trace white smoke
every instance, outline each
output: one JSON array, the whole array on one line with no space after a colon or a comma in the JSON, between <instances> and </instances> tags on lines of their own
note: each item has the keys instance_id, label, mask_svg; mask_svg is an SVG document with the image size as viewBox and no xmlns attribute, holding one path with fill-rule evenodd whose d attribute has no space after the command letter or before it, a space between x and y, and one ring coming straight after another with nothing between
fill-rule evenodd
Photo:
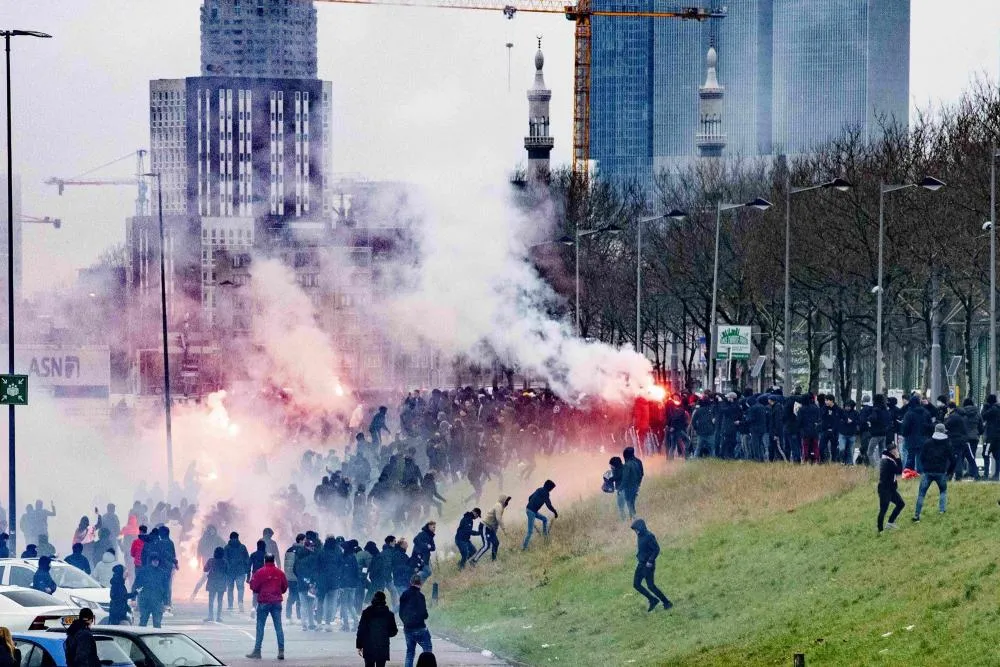
<instances>
[{"instance_id":1,"label":"white smoke","mask_svg":"<svg viewBox=\"0 0 1000 667\"><path fill-rule=\"evenodd\" d=\"M402 277L403 289L390 299L381 313L398 340L409 340L415 332L423 342L446 354L488 363L494 356L511 362L547 382L560 397L598 396L611 401L624 401L650 382L652 367L647 359L631 350L577 338L568 322L553 319L548 313L559 298L527 259L531 246L554 222L538 209L529 216L514 206L508 191L461 182L422 183L419 222L411 231L416 237L419 256L416 262L399 268L395 278Z\"/></svg>"}]
</instances>

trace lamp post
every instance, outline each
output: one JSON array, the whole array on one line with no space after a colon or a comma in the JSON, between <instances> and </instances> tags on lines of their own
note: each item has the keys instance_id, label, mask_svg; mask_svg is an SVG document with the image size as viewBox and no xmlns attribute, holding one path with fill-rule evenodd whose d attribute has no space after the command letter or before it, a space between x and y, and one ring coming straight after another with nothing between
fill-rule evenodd
<instances>
[{"instance_id":1,"label":"lamp post","mask_svg":"<svg viewBox=\"0 0 1000 667\"><path fill-rule=\"evenodd\" d=\"M171 410L169 358L165 271L165 234L162 204L162 184L160 171L143 174L148 177L155 177L157 181L157 194L160 246L160 285L162 340L163 350L164 382L164 398L167 466L167 493L168 499L174 485Z\"/></svg>"},{"instance_id":2,"label":"lamp post","mask_svg":"<svg viewBox=\"0 0 1000 667\"><path fill-rule=\"evenodd\" d=\"M917 182L893 185L880 184L879 210L878 261L877 285L873 290L877 295L876 320L876 381L875 394L885 394L885 380L883 370L882 322L883 318L884 238L885 232L884 209L885 195L894 192L906 189L920 187L933 192L938 190L946 184L933 177L928 176Z\"/></svg>"},{"instance_id":3,"label":"lamp post","mask_svg":"<svg viewBox=\"0 0 1000 667\"><path fill-rule=\"evenodd\" d=\"M643 347L641 343L642 338L641 329L641 276L642 254L642 231L644 224L667 218L678 221L685 219L687 214L677 209L674 209L665 215L645 218L637 221L637 260L636 275L637 279L636 290L636 351L641 354Z\"/></svg>"},{"instance_id":4,"label":"lamp post","mask_svg":"<svg viewBox=\"0 0 1000 667\"><path fill-rule=\"evenodd\" d=\"M22 36L51 39L51 35L42 32L23 30L1 30L0 35L4 37L6 64L6 104L7 118L6 126L7 160L7 249L8 309L8 373L13 376L15 369L14 305L13 200L12 122L10 38ZM12 403L8 408L8 450L9 460L8 531L10 538L10 550L16 553L16 466L15 407Z\"/></svg>"},{"instance_id":5,"label":"lamp post","mask_svg":"<svg viewBox=\"0 0 1000 667\"><path fill-rule=\"evenodd\" d=\"M567 236L561 237L557 242L567 245L574 244L575 256L575 327L576 335L579 336L581 332L580 317L580 241L584 238L600 234L616 234L622 232L621 228L611 224L596 229L582 230L577 227L575 233L575 237L571 238Z\"/></svg>"},{"instance_id":6,"label":"lamp post","mask_svg":"<svg viewBox=\"0 0 1000 667\"><path fill-rule=\"evenodd\" d=\"M997 160L1000 156L1000 152L994 144L991 150L990 212L990 226L989 230L990 240L990 318L989 341L989 361L990 365L989 382L989 392L995 394L997 390L997 328L996 297L997 290L996 279L996 166Z\"/></svg>"},{"instance_id":7,"label":"lamp post","mask_svg":"<svg viewBox=\"0 0 1000 667\"><path fill-rule=\"evenodd\" d=\"M711 339L709 349L708 372L709 370L708 389L714 390L715 384L715 362L717 342L716 328L717 324L717 297L721 220L723 212L743 208L752 208L762 211L768 210L772 205L769 201L759 197L751 201L740 204L725 204L720 201L717 205L717 211L715 232L713 274L710 333Z\"/></svg>"},{"instance_id":8,"label":"lamp post","mask_svg":"<svg viewBox=\"0 0 1000 667\"><path fill-rule=\"evenodd\" d=\"M800 187L792 187L790 180L790 170L786 170L786 200L784 280L784 345L783 354L784 376L783 383L787 391L791 384L792 355L791 348L791 295L790 282L791 196L793 195L820 189L834 189L840 192L844 192L851 189L853 185L844 179L838 178L827 182Z\"/></svg>"}]
</instances>

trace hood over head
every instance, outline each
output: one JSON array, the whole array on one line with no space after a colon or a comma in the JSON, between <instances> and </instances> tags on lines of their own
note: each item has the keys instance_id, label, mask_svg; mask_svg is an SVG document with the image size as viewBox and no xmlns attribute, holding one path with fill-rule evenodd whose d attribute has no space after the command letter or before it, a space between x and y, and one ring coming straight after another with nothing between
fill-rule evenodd
<instances>
[{"instance_id":1,"label":"hood over head","mask_svg":"<svg viewBox=\"0 0 1000 667\"><path fill-rule=\"evenodd\" d=\"M637 534L641 535L649 531L648 530L645 521L641 519L636 519L631 525L631 529L635 531Z\"/></svg>"},{"instance_id":2,"label":"hood over head","mask_svg":"<svg viewBox=\"0 0 1000 667\"><path fill-rule=\"evenodd\" d=\"M623 450L623 455L625 462L635 458L635 451L634 447L628 447Z\"/></svg>"}]
</instances>

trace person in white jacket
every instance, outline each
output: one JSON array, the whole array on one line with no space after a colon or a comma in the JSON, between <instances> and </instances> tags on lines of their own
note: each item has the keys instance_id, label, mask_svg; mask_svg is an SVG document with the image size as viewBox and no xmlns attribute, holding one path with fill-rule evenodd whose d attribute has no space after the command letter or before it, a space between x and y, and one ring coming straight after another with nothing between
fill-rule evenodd
<instances>
[{"instance_id":1,"label":"person in white jacket","mask_svg":"<svg viewBox=\"0 0 1000 667\"><path fill-rule=\"evenodd\" d=\"M101 561L96 564L92 571L92 576L100 583L102 587L110 587L114 566L119 564L114 549L109 549L101 556Z\"/></svg>"},{"instance_id":2,"label":"person in white jacket","mask_svg":"<svg viewBox=\"0 0 1000 667\"><path fill-rule=\"evenodd\" d=\"M499 544L498 532L504 529L503 519L504 511L512 498L507 495L501 495L497 503L481 520L483 544L470 560L475 563L489 551L491 551L492 560L496 560Z\"/></svg>"}]
</instances>

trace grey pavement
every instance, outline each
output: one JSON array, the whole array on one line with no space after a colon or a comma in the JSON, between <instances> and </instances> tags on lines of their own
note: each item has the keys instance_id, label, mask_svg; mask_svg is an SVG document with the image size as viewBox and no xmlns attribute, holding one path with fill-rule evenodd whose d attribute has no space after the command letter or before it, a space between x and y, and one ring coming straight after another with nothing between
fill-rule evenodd
<instances>
[{"instance_id":1,"label":"grey pavement","mask_svg":"<svg viewBox=\"0 0 1000 667\"><path fill-rule=\"evenodd\" d=\"M363 660L356 654L354 633L303 631L297 623L284 623L286 660L282 663L275 661L276 645L274 632L269 620L265 632L262 654L263 660L250 660L244 657L253 649L255 622L248 613L223 613L223 623L206 623L202 621L206 614L207 602L175 605L173 617L164 618L164 627L183 632L194 638L227 665L238 667L267 664L284 665L291 667L317 667L333 665L363 666ZM456 666L462 665L495 666L508 664L495 657L482 655L479 651L467 649L445 640L434 633L433 608L428 622L433 638L434 652L439 665ZM391 665L402 665L405 654L405 645L401 623L400 632L391 642Z\"/></svg>"}]
</instances>

